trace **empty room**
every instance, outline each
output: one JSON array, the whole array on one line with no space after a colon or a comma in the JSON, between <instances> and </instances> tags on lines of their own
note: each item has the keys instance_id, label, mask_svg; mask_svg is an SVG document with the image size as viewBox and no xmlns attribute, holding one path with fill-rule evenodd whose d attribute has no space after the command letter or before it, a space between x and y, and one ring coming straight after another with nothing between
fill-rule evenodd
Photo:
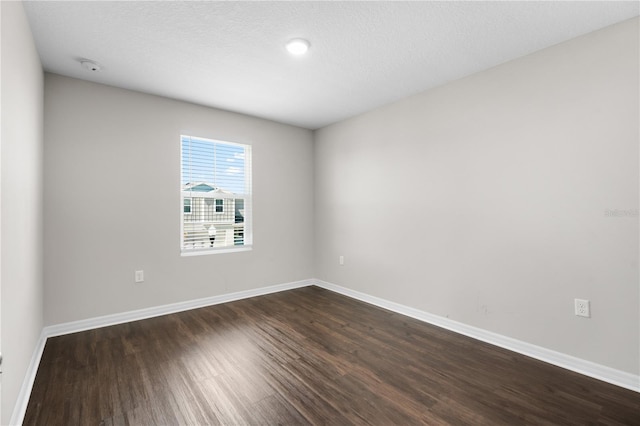
<instances>
[{"instance_id":1,"label":"empty room","mask_svg":"<svg viewBox=\"0 0 640 426\"><path fill-rule=\"evenodd\" d=\"M1 1L0 280L0 425L409 425L640 425L640 4L636 1L289 1Z\"/></svg>"}]
</instances>

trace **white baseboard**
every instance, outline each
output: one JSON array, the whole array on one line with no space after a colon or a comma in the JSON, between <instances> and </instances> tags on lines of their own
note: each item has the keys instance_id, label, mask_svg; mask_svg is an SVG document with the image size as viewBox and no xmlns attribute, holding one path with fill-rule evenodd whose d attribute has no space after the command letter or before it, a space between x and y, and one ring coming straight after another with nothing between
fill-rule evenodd
<instances>
[{"instance_id":1,"label":"white baseboard","mask_svg":"<svg viewBox=\"0 0 640 426\"><path fill-rule=\"evenodd\" d=\"M297 288L313 285L315 281L311 279L276 285L204 298L126 312L49 326L45 327L44 330L46 337L51 337L134 321L165 315L208 306L254 297Z\"/></svg>"},{"instance_id":2,"label":"white baseboard","mask_svg":"<svg viewBox=\"0 0 640 426\"><path fill-rule=\"evenodd\" d=\"M36 375L44 349L47 337L42 330L34 351L24 379L18 395L10 421L9 425L21 425L24 418L31 393L32 388L35 381Z\"/></svg>"},{"instance_id":3,"label":"white baseboard","mask_svg":"<svg viewBox=\"0 0 640 426\"><path fill-rule=\"evenodd\" d=\"M313 285L315 281L311 279L248 290L216 296L154 307L65 323L44 327L34 352L17 399L10 421L10 425L22 425L37 372L47 339L51 337L114 325L204 307L263 295Z\"/></svg>"},{"instance_id":4,"label":"white baseboard","mask_svg":"<svg viewBox=\"0 0 640 426\"><path fill-rule=\"evenodd\" d=\"M472 338L528 356L593 378L635 391L640 393L640 376L608 367L565 354L465 324L403 305L320 280L315 280L316 286L404 315L423 321Z\"/></svg>"}]
</instances>

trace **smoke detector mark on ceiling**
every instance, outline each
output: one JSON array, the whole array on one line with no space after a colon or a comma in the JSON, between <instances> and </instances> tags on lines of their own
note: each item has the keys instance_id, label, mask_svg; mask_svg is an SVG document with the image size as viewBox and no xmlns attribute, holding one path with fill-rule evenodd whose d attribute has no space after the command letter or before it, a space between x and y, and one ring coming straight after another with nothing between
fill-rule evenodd
<instances>
[{"instance_id":1,"label":"smoke detector mark on ceiling","mask_svg":"<svg viewBox=\"0 0 640 426\"><path fill-rule=\"evenodd\" d=\"M93 61L85 59L81 60L80 61L81 65L86 69L92 72L100 72L102 68L100 68L102 67Z\"/></svg>"}]
</instances>

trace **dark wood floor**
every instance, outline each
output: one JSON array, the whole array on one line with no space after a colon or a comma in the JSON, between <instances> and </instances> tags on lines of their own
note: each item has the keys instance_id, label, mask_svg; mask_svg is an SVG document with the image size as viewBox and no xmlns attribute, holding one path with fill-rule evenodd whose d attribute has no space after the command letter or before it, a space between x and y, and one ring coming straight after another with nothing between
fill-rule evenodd
<instances>
[{"instance_id":1,"label":"dark wood floor","mask_svg":"<svg viewBox=\"0 0 640 426\"><path fill-rule=\"evenodd\" d=\"M337 425L360 424L389 425L431 424L482 425L565 424L640 425L640 394L601 382L315 287L308 287L141 321L52 338L47 341L25 418L25 425L199 425L218 424L233 425L318 424Z\"/></svg>"}]
</instances>

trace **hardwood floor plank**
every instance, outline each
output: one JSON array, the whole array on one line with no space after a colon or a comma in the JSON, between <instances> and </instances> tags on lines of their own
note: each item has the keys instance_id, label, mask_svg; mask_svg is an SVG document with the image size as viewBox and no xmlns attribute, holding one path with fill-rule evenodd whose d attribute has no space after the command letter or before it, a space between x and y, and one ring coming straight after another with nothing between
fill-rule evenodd
<instances>
[{"instance_id":1,"label":"hardwood floor plank","mask_svg":"<svg viewBox=\"0 0 640 426\"><path fill-rule=\"evenodd\" d=\"M640 395L407 317L315 287L304 288L48 339L43 353L24 421L24 425L248 425L294 424L431 425L640 425Z\"/></svg>"}]
</instances>

